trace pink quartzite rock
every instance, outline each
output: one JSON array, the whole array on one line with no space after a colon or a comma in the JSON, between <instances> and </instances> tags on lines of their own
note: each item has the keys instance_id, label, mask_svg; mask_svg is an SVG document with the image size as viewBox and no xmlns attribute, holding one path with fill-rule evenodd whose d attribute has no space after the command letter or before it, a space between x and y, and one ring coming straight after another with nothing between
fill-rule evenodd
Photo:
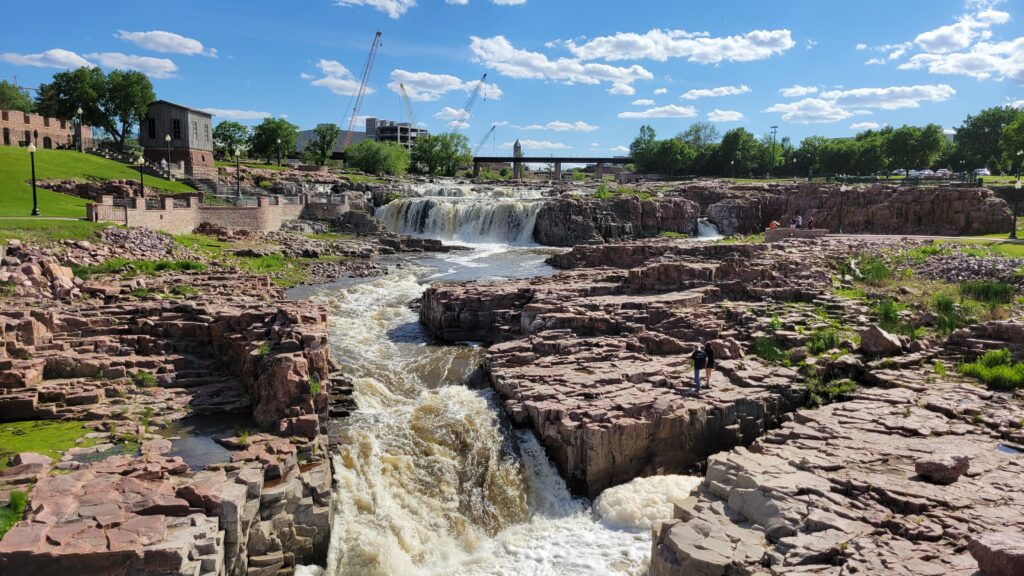
<instances>
[{"instance_id":1,"label":"pink quartzite rock","mask_svg":"<svg viewBox=\"0 0 1024 576\"><path fill-rule=\"evenodd\" d=\"M902 346L899 339L876 326L872 326L860 333L861 339L861 349L866 353L873 356L890 356L902 352Z\"/></svg>"},{"instance_id":2,"label":"pink quartzite rock","mask_svg":"<svg viewBox=\"0 0 1024 576\"><path fill-rule=\"evenodd\" d=\"M1024 573L1024 534L1005 532L988 532L972 540L968 546L968 550L985 576L1019 576Z\"/></svg>"},{"instance_id":3,"label":"pink quartzite rock","mask_svg":"<svg viewBox=\"0 0 1024 576\"><path fill-rule=\"evenodd\" d=\"M948 455L944 456L934 456L918 459L915 463L915 471L921 476L937 484L952 484L970 468L970 461L967 456L957 455Z\"/></svg>"}]
</instances>

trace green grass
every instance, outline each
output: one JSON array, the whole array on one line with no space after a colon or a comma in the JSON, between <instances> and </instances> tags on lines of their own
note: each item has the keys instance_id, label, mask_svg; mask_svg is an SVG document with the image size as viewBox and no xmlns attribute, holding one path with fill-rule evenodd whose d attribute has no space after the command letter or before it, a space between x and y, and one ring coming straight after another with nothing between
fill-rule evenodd
<instances>
[{"instance_id":1,"label":"green grass","mask_svg":"<svg viewBox=\"0 0 1024 576\"><path fill-rule=\"evenodd\" d=\"M961 251L967 254L979 257L996 256L1011 258L1020 258L1024 257L1024 242L1014 242L1005 240L1007 234L998 234L987 237L975 239L953 240L946 240L938 241L944 243L953 243L961 245ZM1000 242L999 239L1005 239Z\"/></svg>"},{"instance_id":2,"label":"green grass","mask_svg":"<svg viewBox=\"0 0 1024 576\"><path fill-rule=\"evenodd\" d=\"M780 348L777 342L772 338L761 337L754 340L751 344L750 353L770 363L780 363L788 360L788 353Z\"/></svg>"},{"instance_id":3,"label":"green grass","mask_svg":"<svg viewBox=\"0 0 1024 576\"><path fill-rule=\"evenodd\" d=\"M593 194L593 198L603 200L609 200L617 197L634 196L643 201L652 199L652 195L648 192L634 189L634 188L622 186L617 188L611 189L605 184L602 183Z\"/></svg>"},{"instance_id":4,"label":"green grass","mask_svg":"<svg viewBox=\"0 0 1024 576\"><path fill-rule=\"evenodd\" d=\"M959 292L962 299L973 299L986 304L1009 304L1013 302L1015 291L1013 286L1007 283L995 281L968 281L959 284Z\"/></svg>"},{"instance_id":5,"label":"green grass","mask_svg":"<svg viewBox=\"0 0 1024 576\"><path fill-rule=\"evenodd\" d=\"M60 459L61 453L74 446L90 446L96 443L94 439L84 439L80 445L75 443L91 430L83 422L71 421L26 421L24 422L11 422L0 424L0 470L6 468L10 457L21 452L36 452L50 457L56 460Z\"/></svg>"},{"instance_id":6,"label":"green grass","mask_svg":"<svg viewBox=\"0 0 1024 576\"><path fill-rule=\"evenodd\" d=\"M26 492L18 490L13 490L10 493L8 506L0 507L0 540L8 532L13 525L23 519L28 500Z\"/></svg>"},{"instance_id":7,"label":"green grass","mask_svg":"<svg viewBox=\"0 0 1024 576\"><path fill-rule=\"evenodd\" d=\"M99 231L112 225L108 223L95 223L82 220L45 220L29 218L18 218L16 219L0 219L0 241L4 246L9 239L18 239L33 245L53 243L63 240L95 240Z\"/></svg>"},{"instance_id":8,"label":"green grass","mask_svg":"<svg viewBox=\"0 0 1024 576\"><path fill-rule=\"evenodd\" d=\"M959 366L960 373L980 380L986 383L989 387L1001 390L1012 390L1024 387L1024 362L1013 362L1012 353L1007 349L989 351L973 363L966 363Z\"/></svg>"},{"instance_id":9,"label":"green grass","mask_svg":"<svg viewBox=\"0 0 1024 576\"><path fill-rule=\"evenodd\" d=\"M839 348L841 339L840 334L833 328L818 328L812 332L807 341L807 349L810 354L817 355L832 349Z\"/></svg>"},{"instance_id":10,"label":"green grass","mask_svg":"<svg viewBox=\"0 0 1024 576\"><path fill-rule=\"evenodd\" d=\"M274 254L253 258L240 258L237 263L241 269L254 273L270 275L273 281L281 287L288 288L301 284L307 276L306 270L302 263L302 259L290 259L280 254Z\"/></svg>"},{"instance_id":11,"label":"green grass","mask_svg":"<svg viewBox=\"0 0 1024 576\"><path fill-rule=\"evenodd\" d=\"M953 297L946 294L940 294L935 296L933 303L933 311L937 315L936 326L939 334L944 336L949 334L967 323L967 319L957 307Z\"/></svg>"},{"instance_id":12,"label":"green grass","mask_svg":"<svg viewBox=\"0 0 1024 576\"><path fill-rule=\"evenodd\" d=\"M333 233L311 233L305 235L307 238L315 240L327 241L346 240L354 238L354 236L349 234Z\"/></svg>"},{"instance_id":13,"label":"green grass","mask_svg":"<svg viewBox=\"0 0 1024 576\"><path fill-rule=\"evenodd\" d=\"M663 231L659 233L659 236L674 239L687 239L691 237L689 234L682 233L669 231Z\"/></svg>"},{"instance_id":14,"label":"green grass","mask_svg":"<svg viewBox=\"0 0 1024 576\"><path fill-rule=\"evenodd\" d=\"M758 233L746 235L735 235L726 237L715 241L715 243L721 244L764 243L765 234L763 233Z\"/></svg>"},{"instance_id":15,"label":"green grass","mask_svg":"<svg viewBox=\"0 0 1024 576\"><path fill-rule=\"evenodd\" d=\"M175 241L180 245L194 252L210 257L217 257L222 255L229 243L218 239L212 236L201 234L182 234L174 237Z\"/></svg>"},{"instance_id":16,"label":"green grass","mask_svg":"<svg viewBox=\"0 0 1024 576\"><path fill-rule=\"evenodd\" d=\"M240 166L253 169L261 169L279 171L283 171L290 168L286 165L279 166L276 164L254 163L246 162L242 162ZM237 165L232 161L216 161L215 164L218 167L228 167L233 168Z\"/></svg>"},{"instance_id":17,"label":"green grass","mask_svg":"<svg viewBox=\"0 0 1024 576\"><path fill-rule=\"evenodd\" d=\"M178 260L174 261L166 260L131 260L124 258L113 258L100 264L85 266L73 266L72 269L75 275L85 280L94 275L101 274L129 273L151 275L165 271L201 271L207 269L203 263L189 260Z\"/></svg>"},{"instance_id":18,"label":"green grass","mask_svg":"<svg viewBox=\"0 0 1024 576\"><path fill-rule=\"evenodd\" d=\"M131 166L89 154L66 150L40 150L35 153L37 180L70 179L85 181L103 181L117 179L138 179L138 170ZM0 217L29 217L32 207L31 178L31 166L29 155L24 148L12 147L0 147ZM40 211L46 217L84 218L86 199L39 189L38 200ZM193 192L192 188L180 182L173 182L147 175L146 185L169 192Z\"/></svg>"},{"instance_id":19,"label":"green grass","mask_svg":"<svg viewBox=\"0 0 1024 576\"><path fill-rule=\"evenodd\" d=\"M807 406L810 408L815 408L832 403L849 399L850 396L858 390L858 385L854 382L847 379L825 382L816 376L808 379L805 385L808 391Z\"/></svg>"},{"instance_id":20,"label":"green grass","mask_svg":"<svg viewBox=\"0 0 1024 576\"><path fill-rule=\"evenodd\" d=\"M321 383L319 379L316 374L312 374L309 379L308 383L309 383L310 392L312 396L316 396L320 394L321 388Z\"/></svg>"},{"instance_id":21,"label":"green grass","mask_svg":"<svg viewBox=\"0 0 1024 576\"><path fill-rule=\"evenodd\" d=\"M140 370L129 374L130 377L136 386L143 388L155 387L157 383L156 377L150 372Z\"/></svg>"}]
</instances>

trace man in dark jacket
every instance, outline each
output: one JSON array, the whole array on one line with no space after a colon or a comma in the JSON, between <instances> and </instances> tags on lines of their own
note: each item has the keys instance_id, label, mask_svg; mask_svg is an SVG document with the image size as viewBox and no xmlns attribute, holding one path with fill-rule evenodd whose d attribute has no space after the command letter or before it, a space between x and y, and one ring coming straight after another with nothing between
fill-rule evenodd
<instances>
[{"instance_id":1,"label":"man in dark jacket","mask_svg":"<svg viewBox=\"0 0 1024 576\"><path fill-rule=\"evenodd\" d=\"M702 339L701 339L690 355L693 362L694 372L694 387L696 392L699 393L701 389L701 371L705 369L708 358L706 353L704 344Z\"/></svg>"},{"instance_id":2,"label":"man in dark jacket","mask_svg":"<svg viewBox=\"0 0 1024 576\"><path fill-rule=\"evenodd\" d=\"M706 380L705 385L709 390L711 387L712 374L715 367L715 356L713 348L709 342L704 344L704 351L706 358L705 368L706 372Z\"/></svg>"}]
</instances>

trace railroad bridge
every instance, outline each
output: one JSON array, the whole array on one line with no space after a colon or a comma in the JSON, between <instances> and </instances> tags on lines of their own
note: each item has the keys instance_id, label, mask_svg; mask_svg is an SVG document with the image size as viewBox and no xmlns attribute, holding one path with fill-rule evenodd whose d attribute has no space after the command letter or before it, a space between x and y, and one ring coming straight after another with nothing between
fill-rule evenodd
<instances>
[{"instance_id":1,"label":"railroad bridge","mask_svg":"<svg viewBox=\"0 0 1024 576\"><path fill-rule=\"evenodd\" d=\"M543 156L519 156L478 156L473 158L473 174L474 178L479 176L480 164L505 163L511 163L513 167L513 178L521 179L523 163L543 163L554 164L554 180L560 180L562 172L562 163L577 164L596 164L595 178L602 179L604 165L625 165L633 162L632 157L599 157Z\"/></svg>"}]
</instances>

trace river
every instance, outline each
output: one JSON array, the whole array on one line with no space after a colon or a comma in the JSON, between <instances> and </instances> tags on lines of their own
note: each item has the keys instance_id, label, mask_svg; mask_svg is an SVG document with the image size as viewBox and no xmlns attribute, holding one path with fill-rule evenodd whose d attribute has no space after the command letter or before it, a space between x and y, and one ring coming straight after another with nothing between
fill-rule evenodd
<instances>
[{"instance_id":1,"label":"river","mask_svg":"<svg viewBox=\"0 0 1024 576\"><path fill-rule=\"evenodd\" d=\"M344 282L315 289L310 297L329 307L332 354L353 380L359 409L346 420L335 458L335 514L327 575L645 575L650 549L650 521L671 516L672 502L685 498L698 479L680 476L641 479L605 491L595 502L573 497L531 432L512 429L504 418L494 391L470 383L486 351L477 345L439 345L429 342L409 304L434 280L495 280L551 274L553 270L542 261L554 251L530 244L536 200L505 191L488 204L465 194L406 200L380 216L394 231L423 234L464 245L468 250L396 260L391 273L379 278Z\"/></svg>"}]
</instances>

